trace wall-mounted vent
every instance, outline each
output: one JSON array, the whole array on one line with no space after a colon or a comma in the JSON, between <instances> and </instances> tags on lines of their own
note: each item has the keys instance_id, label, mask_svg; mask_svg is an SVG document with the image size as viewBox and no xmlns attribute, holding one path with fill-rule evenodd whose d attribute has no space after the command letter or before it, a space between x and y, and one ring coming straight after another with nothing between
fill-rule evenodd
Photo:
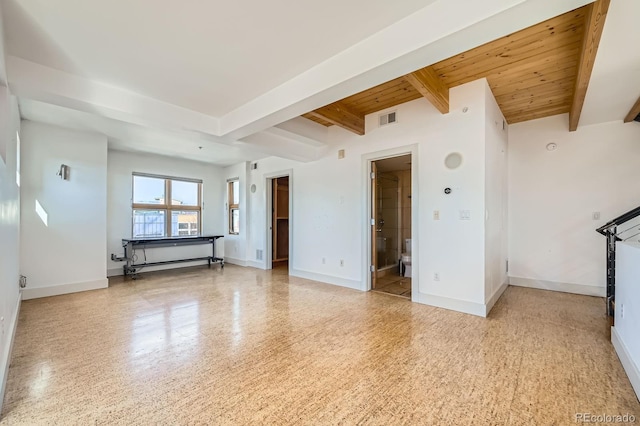
<instances>
[{"instance_id":1,"label":"wall-mounted vent","mask_svg":"<svg viewBox=\"0 0 640 426\"><path fill-rule=\"evenodd\" d=\"M256 249L256 260L263 260L263 250L261 249Z\"/></svg>"},{"instance_id":2,"label":"wall-mounted vent","mask_svg":"<svg viewBox=\"0 0 640 426\"><path fill-rule=\"evenodd\" d=\"M387 125L392 124L397 122L397 115L396 111L395 111L388 113L379 115L379 126L381 127Z\"/></svg>"}]
</instances>

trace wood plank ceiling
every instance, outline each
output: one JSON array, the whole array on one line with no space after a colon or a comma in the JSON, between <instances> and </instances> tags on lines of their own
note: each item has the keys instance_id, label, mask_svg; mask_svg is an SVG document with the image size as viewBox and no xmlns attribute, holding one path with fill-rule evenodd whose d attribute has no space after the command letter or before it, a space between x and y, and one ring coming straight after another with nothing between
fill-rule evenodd
<instances>
[{"instance_id":1,"label":"wood plank ceiling","mask_svg":"<svg viewBox=\"0 0 640 426\"><path fill-rule=\"evenodd\" d=\"M337 125L358 134L364 134L364 116L425 96L442 113L448 113L448 89L482 78L486 78L506 120L510 124L570 112L570 130L576 129L610 0L599 0L590 4L416 71L302 115L325 126Z\"/></svg>"}]
</instances>

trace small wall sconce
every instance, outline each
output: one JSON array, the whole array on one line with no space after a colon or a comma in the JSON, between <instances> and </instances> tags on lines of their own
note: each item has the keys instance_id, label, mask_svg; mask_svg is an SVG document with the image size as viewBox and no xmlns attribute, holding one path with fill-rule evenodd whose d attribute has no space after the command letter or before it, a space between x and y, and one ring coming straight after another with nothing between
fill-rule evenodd
<instances>
[{"instance_id":1,"label":"small wall sconce","mask_svg":"<svg viewBox=\"0 0 640 426\"><path fill-rule=\"evenodd\" d=\"M58 172L57 171L57 176L59 176L64 180L69 180L70 178L70 168L68 165L62 164L61 165Z\"/></svg>"}]
</instances>

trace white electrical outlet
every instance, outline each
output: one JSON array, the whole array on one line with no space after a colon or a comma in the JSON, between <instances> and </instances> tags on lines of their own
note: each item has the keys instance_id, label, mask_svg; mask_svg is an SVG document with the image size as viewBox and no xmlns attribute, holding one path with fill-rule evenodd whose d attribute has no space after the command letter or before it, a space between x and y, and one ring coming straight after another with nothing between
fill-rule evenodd
<instances>
[{"instance_id":1,"label":"white electrical outlet","mask_svg":"<svg viewBox=\"0 0 640 426\"><path fill-rule=\"evenodd\" d=\"M620 306L620 317L623 318L624 318L624 306L622 303Z\"/></svg>"},{"instance_id":2,"label":"white electrical outlet","mask_svg":"<svg viewBox=\"0 0 640 426\"><path fill-rule=\"evenodd\" d=\"M440 281L440 277L439 272L438 274L437 272L433 274L433 280L436 281Z\"/></svg>"},{"instance_id":3,"label":"white electrical outlet","mask_svg":"<svg viewBox=\"0 0 640 426\"><path fill-rule=\"evenodd\" d=\"M439 210L434 210L433 213L433 219L436 220L440 220L440 214Z\"/></svg>"},{"instance_id":4,"label":"white electrical outlet","mask_svg":"<svg viewBox=\"0 0 640 426\"><path fill-rule=\"evenodd\" d=\"M459 212L460 220L471 220L471 214L470 210L460 210Z\"/></svg>"},{"instance_id":5,"label":"white electrical outlet","mask_svg":"<svg viewBox=\"0 0 640 426\"><path fill-rule=\"evenodd\" d=\"M600 212L593 212L592 215L592 219L595 220L600 220Z\"/></svg>"}]
</instances>

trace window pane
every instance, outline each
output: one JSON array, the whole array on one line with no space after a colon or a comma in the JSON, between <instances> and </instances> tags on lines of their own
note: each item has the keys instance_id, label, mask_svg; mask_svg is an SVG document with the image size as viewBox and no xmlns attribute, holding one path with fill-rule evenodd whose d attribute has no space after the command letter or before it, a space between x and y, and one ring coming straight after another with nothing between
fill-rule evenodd
<instances>
[{"instance_id":1,"label":"window pane","mask_svg":"<svg viewBox=\"0 0 640 426\"><path fill-rule=\"evenodd\" d=\"M181 236L198 235L199 225L199 211L171 211L171 236Z\"/></svg>"},{"instance_id":2,"label":"window pane","mask_svg":"<svg viewBox=\"0 0 640 426\"><path fill-rule=\"evenodd\" d=\"M235 209L231 209L231 221L230 232L233 233L239 233L239 209L233 208Z\"/></svg>"},{"instance_id":3,"label":"window pane","mask_svg":"<svg viewBox=\"0 0 640 426\"><path fill-rule=\"evenodd\" d=\"M133 185L133 202L136 204L164 204L165 194L165 183L164 179L153 178L141 176L134 176Z\"/></svg>"},{"instance_id":4,"label":"window pane","mask_svg":"<svg viewBox=\"0 0 640 426\"><path fill-rule=\"evenodd\" d=\"M232 204L239 204L239 181L233 181L232 184Z\"/></svg>"},{"instance_id":5,"label":"window pane","mask_svg":"<svg viewBox=\"0 0 640 426\"><path fill-rule=\"evenodd\" d=\"M171 180L172 187L171 192L172 199L171 204L174 205L179 205L198 206L198 183L192 182L188 182Z\"/></svg>"},{"instance_id":6,"label":"window pane","mask_svg":"<svg viewBox=\"0 0 640 426\"><path fill-rule=\"evenodd\" d=\"M132 234L133 238L148 237L165 237L166 210L134 210L133 215L133 232Z\"/></svg>"}]
</instances>

